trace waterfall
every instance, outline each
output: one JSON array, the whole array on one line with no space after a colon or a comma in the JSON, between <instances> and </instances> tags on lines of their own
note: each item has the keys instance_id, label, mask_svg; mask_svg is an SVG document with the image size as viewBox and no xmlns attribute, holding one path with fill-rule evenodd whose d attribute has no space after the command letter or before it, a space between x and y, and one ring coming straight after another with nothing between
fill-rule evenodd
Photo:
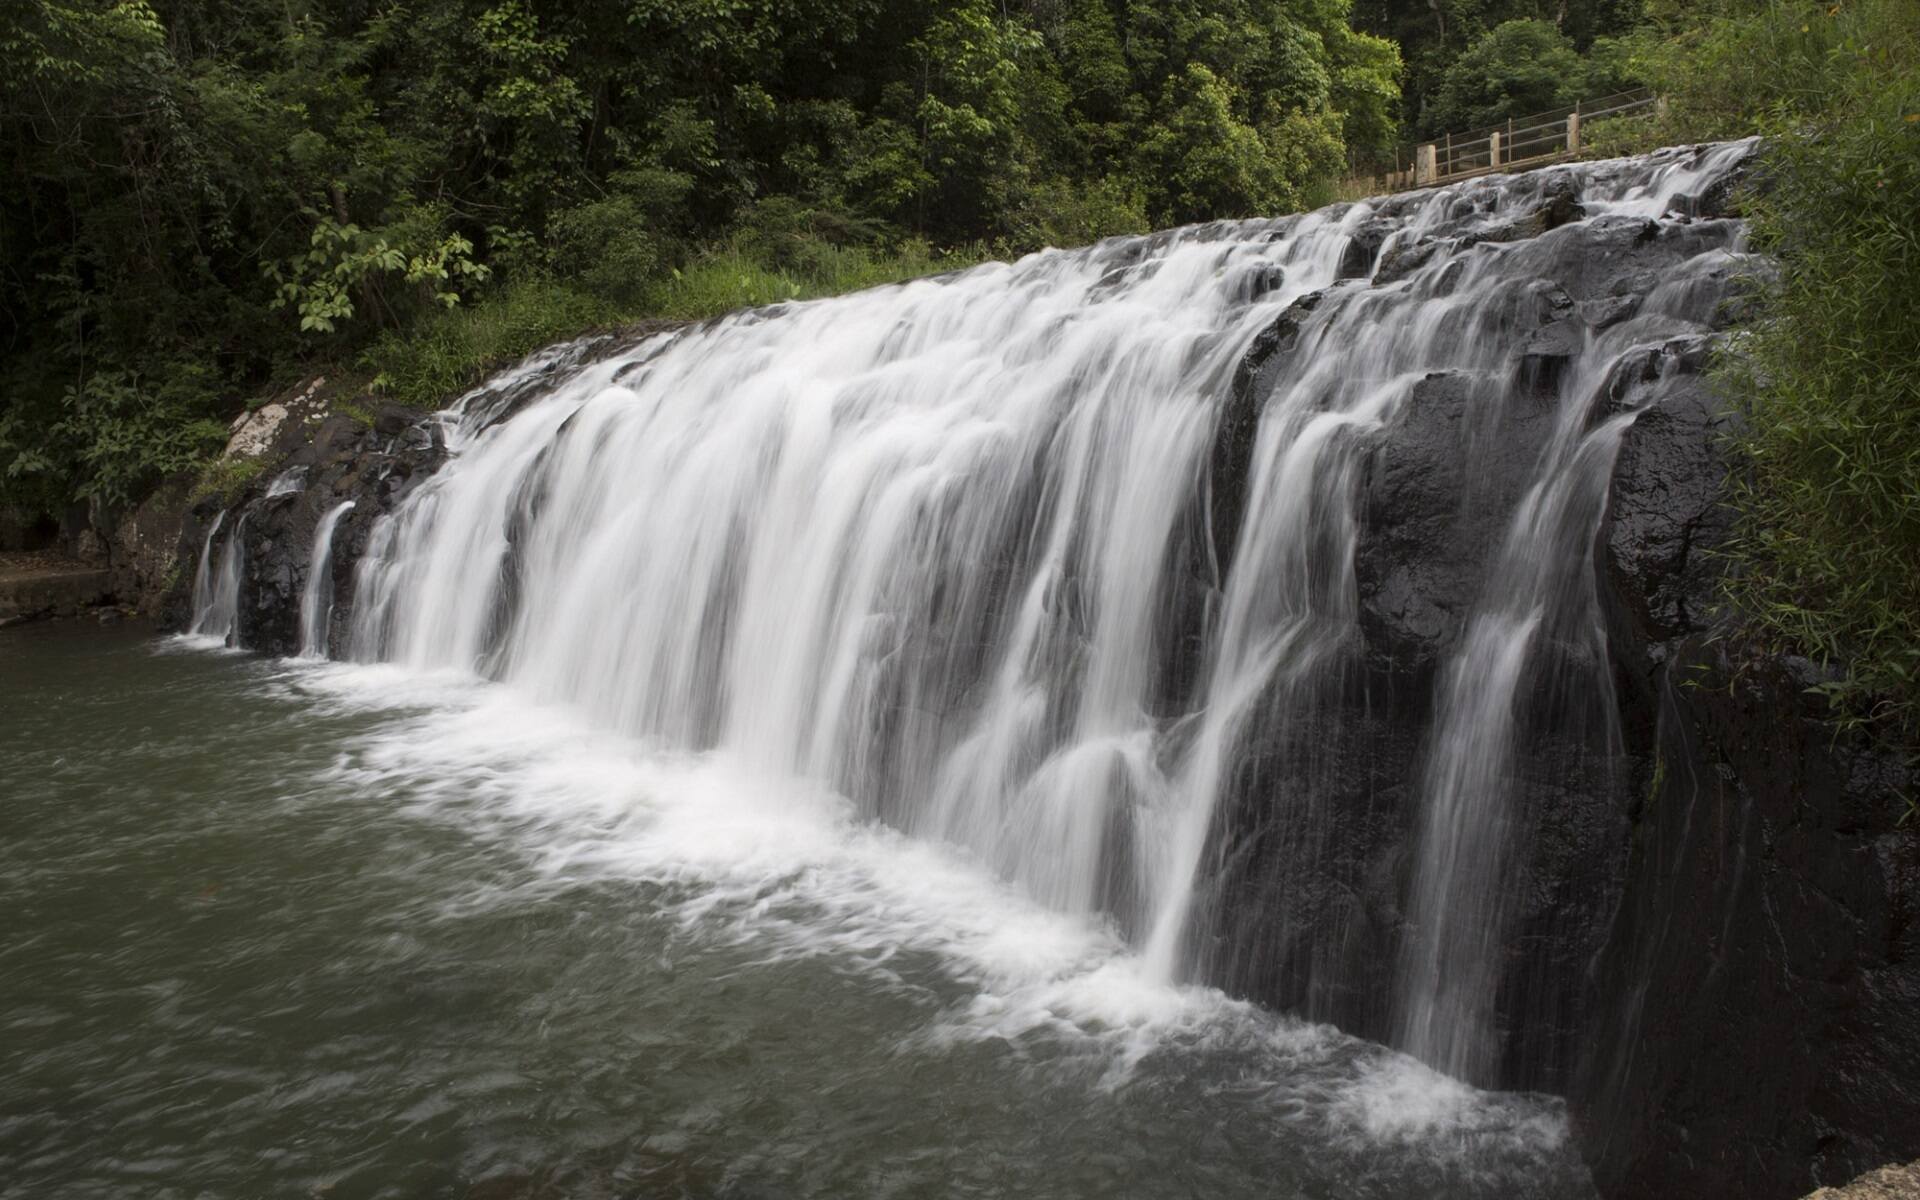
<instances>
[{"instance_id":1,"label":"waterfall","mask_svg":"<svg viewBox=\"0 0 1920 1200\"><path fill-rule=\"evenodd\" d=\"M527 367L467 397L448 429L449 464L376 523L356 568L347 649L353 659L486 676L665 750L722 754L755 771L831 787L870 819L960 847L1037 899L1066 911L1107 914L1140 949L1142 969L1158 977L1214 979L1253 962L1312 1014L1343 950L1302 882L1332 868L1343 804L1324 785L1355 712L1379 702L1358 560L1380 474L1417 420L1443 422L1462 450L1456 510L1500 513L1504 537L1457 565L1480 573L1458 612L1388 579L1441 657L1406 816L1415 844L1393 977L1393 1036L1431 1064L1485 1077L1501 1041L1494 1004L1511 920L1498 891L1528 838L1509 777L1534 694L1564 696L1566 710L1605 711L1608 675L1591 558L1616 449L1654 389L1626 377L1675 338L1701 333L1720 290L1703 268L1629 306L1588 287L1561 231L1527 225L1563 185L1578 193L1581 218L1635 246L1666 236L1674 263L1725 262L1730 224L1661 219L1752 150L1745 144L1466 184L1276 220L1218 223L711 321L561 372L529 401L503 402ZM1281 886L1252 947L1202 936L1218 925L1239 800L1252 791ZM319 525L302 610L305 654L325 652L324 575L340 504ZM209 586L196 586L196 632L232 628L237 528ZM1570 721L1552 728L1602 760L1611 752L1607 725ZM1532 442L1499 442L1505 427L1543 430ZM1444 413L1427 398L1443 385L1462 399Z\"/></svg>"},{"instance_id":2,"label":"waterfall","mask_svg":"<svg viewBox=\"0 0 1920 1200\"><path fill-rule=\"evenodd\" d=\"M300 610L302 637L300 658L322 659L327 656L329 623L333 605L332 542L338 522L356 504L349 500L338 503L327 511L315 527L309 567L303 590Z\"/></svg>"},{"instance_id":3,"label":"waterfall","mask_svg":"<svg viewBox=\"0 0 1920 1200\"><path fill-rule=\"evenodd\" d=\"M201 553L198 560L192 591L193 616L190 622L190 629L196 631L212 602L214 546L227 515L224 510L217 514L204 539Z\"/></svg>"},{"instance_id":4,"label":"waterfall","mask_svg":"<svg viewBox=\"0 0 1920 1200\"><path fill-rule=\"evenodd\" d=\"M271 483L263 498L270 501L280 497L296 494L303 488L308 471L308 467L304 465L297 465L280 473Z\"/></svg>"},{"instance_id":5,"label":"waterfall","mask_svg":"<svg viewBox=\"0 0 1920 1200\"><path fill-rule=\"evenodd\" d=\"M1179 615L1202 637L1204 621L1184 587L1211 549L1199 527L1218 391L1256 334L1294 299L1331 282L1350 230L1368 210L1188 231L1134 240L718 322L585 369L503 423L460 427L448 440L456 461L375 532L356 585L354 656L478 671L585 710L609 726L665 745L730 752L760 769L823 781L907 832L960 844L1046 902L1072 911L1114 910L1137 927L1164 906L1173 877L1159 845L1188 800L1167 772L1168 732L1192 698L1171 694L1162 660L1181 652Z\"/></svg>"},{"instance_id":6,"label":"waterfall","mask_svg":"<svg viewBox=\"0 0 1920 1200\"><path fill-rule=\"evenodd\" d=\"M1556 426L1531 485L1516 511L1464 634L1442 676L1435 729L1421 784L1422 806L1398 995L1398 1045L1449 1073L1468 1078L1492 1077L1501 1042L1494 1011L1501 954L1507 942L1511 858L1534 814L1515 810L1511 771L1524 680L1531 672L1549 676L1535 693L1568 702L1570 689L1584 688L1601 724L1598 751L1609 752L1614 736L1611 676L1605 662L1605 635L1594 586L1591 549L1620 440L1638 413L1630 408L1607 416L1608 403L1621 407L1616 370L1634 355L1618 346L1621 339L1603 337L1582 356L1587 368L1564 388L1574 401L1560 405ZM1544 654L1535 644L1545 637L1559 643L1556 653Z\"/></svg>"},{"instance_id":7,"label":"waterfall","mask_svg":"<svg viewBox=\"0 0 1920 1200\"><path fill-rule=\"evenodd\" d=\"M196 573L193 598L194 614L188 629L189 635L220 640L223 645L238 645L238 619L241 579L245 559L244 536L246 518L242 516L224 542L220 543L217 560L215 556L216 538L227 514L222 513L209 531Z\"/></svg>"}]
</instances>

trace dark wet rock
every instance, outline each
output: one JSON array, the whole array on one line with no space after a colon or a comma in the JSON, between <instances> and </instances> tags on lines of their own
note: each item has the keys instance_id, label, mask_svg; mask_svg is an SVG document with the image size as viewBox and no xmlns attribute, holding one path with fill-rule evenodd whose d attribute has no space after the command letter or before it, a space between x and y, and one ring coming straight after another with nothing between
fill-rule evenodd
<instances>
[{"instance_id":1,"label":"dark wet rock","mask_svg":"<svg viewBox=\"0 0 1920 1200\"><path fill-rule=\"evenodd\" d=\"M1913 896L1920 896L1913 832L1896 825L1912 767L1862 745L1838 746L1809 694L1832 670L1765 656L1724 663L1718 550L1729 534L1722 447L1729 417L1705 376L1714 345L1704 330L1630 352L1600 384L1591 420L1628 415L1592 562L1607 642L1549 629L1519 701L1523 735L1514 766L1522 854L1513 864L1512 955L1494 1007L1508 1038L1490 1084L1568 1093L1580 1145L1606 1197L1749 1195L1783 1199L1887 1159L1920 1153L1920 1026ZM1565 368L1592 338L1725 292L1715 326L1727 324L1748 264L1698 256L1733 247L1738 228L1698 202L1691 221L1577 217L1565 189L1471 240L1501 240L1502 272L1535 273L1502 326L1523 368L1513 380L1442 371L1418 382L1368 456L1354 565L1360 635L1346 657L1307 686L1266 696L1222 795L1210 844L1221 849L1196 921L1195 969L1219 986L1373 1038L1393 1035L1389 993L1403 932L1409 846L1436 682L1558 409L1567 403ZM1416 277L1427 295L1465 260L1443 260L1444 227L1434 241L1390 247L1373 269L1376 286ZM1573 688L1601 664L1612 688ZM1457 220L1484 219L1464 198Z\"/></svg>"},{"instance_id":2,"label":"dark wet rock","mask_svg":"<svg viewBox=\"0 0 1920 1200\"><path fill-rule=\"evenodd\" d=\"M1646 682L1653 709L1633 819L1626 884L1605 951L1594 963L1593 1026L1569 1097L1579 1143L1603 1196L1619 1200L1697 1195L1783 1200L1920 1151L1920 929L1913 916L1920 891L1920 836L1902 818L1918 780L1910 764L1853 736L1838 736L1801 680L1767 657L1698 636L1679 642Z\"/></svg>"},{"instance_id":3,"label":"dark wet rock","mask_svg":"<svg viewBox=\"0 0 1920 1200\"><path fill-rule=\"evenodd\" d=\"M1362 224L1351 234L1343 252L1335 279L1366 278L1372 270L1382 247L1394 229L1391 223L1375 219Z\"/></svg>"},{"instance_id":4,"label":"dark wet rock","mask_svg":"<svg viewBox=\"0 0 1920 1200\"><path fill-rule=\"evenodd\" d=\"M1536 213L1544 231L1584 218L1586 213L1580 202L1580 184L1571 173L1562 171L1543 172Z\"/></svg>"},{"instance_id":5,"label":"dark wet rock","mask_svg":"<svg viewBox=\"0 0 1920 1200\"><path fill-rule=\"evenodd\" d=\"M1226 849L1208 874L1209 888L1198 900L1198 924L1209 932L1194 948L1208 980L1226 990L1378 1040L1390 1040L1395 952L1405 919L1398 899L1404 892L1420 741L1431 698L1423 689L1370 688L1359 676L1342 673L1305 696L1275 695L1222 790L1211 843ZM1296 805L1275 805L1275 796L1296 797Z\"/></svg>"},{"instance_id":6,"label":"dark wet rock","mask_svg":"<svg viewBox=\"0 0 1920 1200\"><path fill-rule=\"evenodd\" d=\"M1541 324L1522 342L1516 358L1516 381L1521 391L1540 397L1552 396L1560 386L1570 363L1586 349L1589 330L1579 318L1579 306L1557 285L1549 284L1538 289L1536 314Z\"/></svg>"},{"instance_id":7,"label":"dark wet rock","mask_svg":"<svg viewBox=\"0 0 1920 1200\"><path fill-rule=\"evenodd\" d=\"M1418 381L1402 405L1392 436L1379 440L1371 454L1355 567L1365 661L1371 677L1397 679L1400 687L1429 691L1433 673L1476 599L1490 556L1500 548L1513 504L1528 486L1535 456L1551 429L1551 413L1530 404L1504 403L1504 381L1460 372L1441 372Z\"/></svg>"},{"instance_id":8,"label":"dark wet rock","mask_svg":"<svg viewBox=\"0 0 1920 1200\"><path fill-rule=\"evenodd\" d=\"M1522 216L1509 220L1490 224L1467 233L1458 239L1458 245L1463 248L1483 243L1505 243L1536 238L1549 231L1585 218L1586 212L1578 200L1579 193L1577 184L1571 177L1562 176L1544 183L1533 207Z\"/></svg>"},{"instance_id":9,"label":"dark wet rock","mask_svg":"<svg viewBox=\"0 0 1920 1200\"><path fill-rule=\"evenodd\" d=\"M1567 1088L1580 1148L1608 1200L1718 1194L1783 1200L1920 1150L1920 939L1912 917L1920 890L1920 838L1901 821L1919 778L1912 763L1853 734L1837 734L1813 691L1833 668L1746 648L1720 611L1718 551L1730 532L1722 446L1730 417L1704 375L1711 339L1676 339L1622 363L1609 387L1615 411L1639 411L1622 444L1600 542L1605 603L1630 785L1623 798L1628 853L1605 941L1591 964L1580 1058Z\"/></svg>"},{"instance_id":10,"label":"dark wet rock","mask_svg":"<svg viewBox=\"0 0 1920 1200\"><path fill-rule=\"evenodd\" d=\"M336 407L295 414L275 427L262 461L269 464L227 509L229 530L245 517L245 555L237 621L240 646L273 656L297 654L301 644L301 606L316 529L326 512L346 499L355 502L334 530L330 567L333 590L331 642L335 651L351 617L353 566L365 552L374 524L435 475L448 458L446 417L362 397L353 407L372 414L366 422ZM600 355L630 347L677 326L651 321L613 335L599 335L545 350L475 395L474 418L484 423L501 421L550 389L556 376ZM207 534L222 509L219 500L203 500L189 510L177 543L175 582L167 614L170 627L181 628L191 619L187 592ZM283 477L299 485L278 496L268 496L274 481Z\"/></svg>"},{"instance_id":11,"label":"dark wet rock","mask_svg":"<svg viewBox=\"0 0 1920 1200\"><path fill-rule=\"evenodd\" d=\"M1263 260L1254 264L1242 273L1238 282L1237 299L1250 302L1279 290L1285 285L1286 273L1281 265Z\"/></svg>"},{"instance_id":12,"label":"dark wet rock","mask_svg":"<svg viewBox=\"0 0 1920 1200\"><path fill-rule=\"evenodd\" d=\"M1769 260L1748 257L1729 269L1726 290L1716 304L1709 323L1717 330L1753 324L1764 312L1766 296L1778 277L1777 267Z\"/></svg>"},{"instance_id":13,"label":"dark wet rock","mask_svg":"<svg viewBox=\"0 0 1920 1200\"><path fill-rule=\"evenodd\" d=\"M1286 361L1297 349L1312 314L1321 307L1328 293L1321 290L1296 299L1257 335L1236 367L1215 433L1209 470L1207 503L1209 532L1219 576L1224 577L1238 537L1260 414Z\"/></svg>"},{"instance_id":14,"label":"dark wet rock","mask_svg":"<svg viewBox=\"0 0 1920 1200\"><path fill-rule=\"evenodd\" d=\"M1440 649L1451 639L1473 597L1486 553L1498 539L1498 528L1481 521L1455 536L1474 436L1471 416L1480 399L1495 391L1486 380L1458 373L1437 373L1420 380L1408 398L1393 438L1383 441L1371 461L1362 538L1356 550L1355 566L1367 653L1376 675L1408 675L1424 691Z\"/></svg>"},{"instance_id":15,"label":"dark wet rock","mask_svg":"<svg viewBox=\"0 0 1920 1200\"><path fill-rule=\"evenodd\" d=\"M1638 312L1643 296L1637 292L1623 295L1613 295L1582 302L1580 309L1582 317L1593 330L1602 331L1631 318Z\"/></svg>"},{"instance_id":16,"label":"dark wet rock","mask_svg":"<svg viewBox=\"0 0 1920 1200\"><path fill-rule=\"evenodd\" d=\"M1755 160L1751 158L1712 181L1697 195L1682 194L1676 197L1673 208L1690 217L1704 219L1736 219L1745 217L1747 199L1756 190L1764 186L1764 182L1755 168Z\"/></svg>"},{"instance_id":17,"label":"dark wet rock","mask_svg":"<svg viewBox=\"0 0 1920 1200\"><path fill-rule=\"evenodd\" d=\"M389 437L400 436L415 426L422 415L416 410L394 404L382 404L373 413L372 429L378 434Z\"/></svg>"},{"instance_id":18,"label":"dark wet rock","mask_svg":"<svg viewBox=\"0 0 1920 1200\"><path fill-rule=\"evenodd\" d=\"M1412 243L1400 243L1387 250L1381 257L1373 276L1373 282L1377 285L1386 285L1408 277L1432 261L1441 248L1441 243L1430 239Z\"/></svg>"}]
</instances>

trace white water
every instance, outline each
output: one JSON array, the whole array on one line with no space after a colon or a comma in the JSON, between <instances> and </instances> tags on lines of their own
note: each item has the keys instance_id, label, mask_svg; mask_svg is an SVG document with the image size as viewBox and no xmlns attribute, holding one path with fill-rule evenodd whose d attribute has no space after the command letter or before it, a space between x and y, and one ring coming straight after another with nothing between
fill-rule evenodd
<instances>
[{"instance_id":1,"label":"white water","mask_svg":"<svg viewBox=\"0 0 1920 1200\"><path fill-rule=\"evenodd\" d=\"M263 498L269 500L297 493L303 488L308 471L305 465L290 468L280 473L271 483Z\"/></svg>"},{"instance_id":2,"label":"white water","mask_svg":"<svg viewBox=\"0 0 1920 1200\"><path fill-rule=\"evenodd\" d=\"M1591 549L1617 450L1636 412L1592 420L1617 357L1597 348L1586 355L1586 370L1565 388L1580 402L1564 404L1537 479L1518 507L1479 605L1443 677L1437 722L1423 782L1423 816L1414 857L1416 868L1408 910L1413 925L1402 952L1398 1045L1438 1068L1467 1079L1493 1076L1501 1040L1493 1012L1501 957L1508 934L1509 887L1487 885L1510 879L1513 854L1532 815L1513 811L1511 771L1523 676L1536 661L1535 642L1546 627L1587 650L1596 667L1572 683L1605 698L1595 707L1610 714L1612 685L1604 657L1605 635L1594 586ZM1593 747L1604 757L1612 745Z\"/></svg>"},{"instance_id":3,"label":"white water","mask_svg":"<svg viewBox=\"0 0 1920 1200\"><path fill-rule=\"evenodd\" d=\"M244 562L244 538L246 519L242 516L216 552L216 540L227 516L223 511L209 530L196 571L193 601L195 614L187 632L189 636L226 646L236 645L241 578Z\"/></svg>"},{"instance_id":4,"label":"white water","mask_svg":"<svg viewBox=\"0 0 1920 1200\"><path fill-rule=\"evenodd\" d=\"M444 919L544 906L598 882L648 887L648 904L685 932L675 956L693 960L711 946L748 946L754 967L817 959L878 992L923 992L926 955L959 986L955 998L893 1051L939 1071L973 1047L1087 1073L1105 1093L1179 1066L1225 1060L1239 1079L1228 1102L1249 1111L1268 1139L1299 1138L1366 1163L1377 1176L1410 1170L1449 1194L1464 1181L1555 1178L1550 1195L1583 1195L1559 1104L1545 1097L1490 1094L1463 1085L1390 1050L1199 988L1167 986L1099 920L1039 905L955 849L862 820L846 797L713 754L665 754L584 724L566 708L529 703L521 693L450 673L426 674L380 665L305 662L282 674L277 689L328 715L384 719L349 745L316 786L352 796L407 796L406 816L426 824L449 824L526 860L524 876L475 886Z\"/></svg>"},{"instance_id":5,"label":"white water","mask_svg":"<svg viewBox=\"0 0 1920 1200\"><path fill-rule=\"evenodd\" d=\"M1195 972L1191 940L1218 802L1251 736L1312 707L1344 669L1358 630L1353 558L1365 453L1390 433L1414 384L1434 370L1504 381L1511 371L1511 324L1540 300L1515 246L1443 254L1398 285L1337 287L1310 317L1260 408L1237 539L1223 562L1209 538L1210 454L1235 367L1256 335L1296 298L1331 285L1350 234L1377 214L1364 204L1283 220L1189 229L713 322L563 374L533 402L502 420L499 399L534 363L474 394L449 423L450 465L377 525L356 572L350 655L402 667L414 678L481 676L577 723L750 782L762 808L676 847L753 866L754 831L786 829L767 806L834 806L917 839L885 846L945 845L1055 912L1114 923L1139 978L1161 984ZM1586 429L1583 405L1569 403L1444 681L1421 811L1421 849L1395 1015L1403 1043L1442 1068L1477 1074L1498 1038L1489 1014L1502 930L1499 871L1512 855L1500 780L1514 732L1513 697L1535 654L1537 631L1590 628L1590 597L1578 588L1613 452L1632 414ZM1734 146L1698 161L1676 156L1627 169L1581 167L1588 215L1658 216L1745 151ZM1495 178L1397 203L1390 249L1457 222L1462 203L1497 210L1513 183ZM1619 354L1672 335L1672 325L1628 322L1585 350L1563 391L1585 397ZM233 631L238 528L202 589L193 632ZM1318 828L1315 795L1275 796L1279 817ZM618 823L627 791L614 788L599 819Z\"/></svg>"},{"instance_id":6,"label":"white water","mask_svg":"<svg viewBox=\"0 0 1920 1200\"><path fill-rule=\"evenodd\" d=\"M307 576L303 587L301 607L302 646L299 655L303 658L323 658L327 656L329 624L333 606L332 540L339 521L355 505L352 500L340 502L327 511L315 528Z\"/></svg>"}]
</instances>

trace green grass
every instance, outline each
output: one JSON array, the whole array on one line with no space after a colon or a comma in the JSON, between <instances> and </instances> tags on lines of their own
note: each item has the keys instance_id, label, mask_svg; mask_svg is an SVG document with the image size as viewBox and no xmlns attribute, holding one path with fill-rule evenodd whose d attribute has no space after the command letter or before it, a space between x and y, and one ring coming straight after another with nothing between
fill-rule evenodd
<instances>
[{"instance_id":1,"label":"green grass","mask_svg":"<svg viewBox=\"0 0 1920 1200\"><path fill-rule=\"evenodd\" d=\"M812 246L799 264L783 269L771 268L736 246L727 245L702 255L657 284L649 299L647 315L683 319L704 319L740 309L788 301L826 297L977 265L993 256L983 246L938 253L922 242L909 242L893 253L879 253L862 247Z\"/></svg>"},{"instance_id":2,"label":"green grass","mask_svg":"<svg viewBox=\"0 0 1920 1200\"><path fill-rule=\"evenodd\" d=\"M231 505L248 484L260 475L265 468L265 463L259 458L222 458L210 459L202 469L190 493L190 498L195 502L211 497L219 497L222 506Z\"/></svg>"},{"instance_id":3,"label":"green grass","mask_svg":"<svg viewBox=\"0 0 1920 1200\"><path fill-rule=\"evenodd\" d=\"M618 306L547 279L534 278L505 286L478 302L427 317L405 332L384 334L364 355L364 365L374 372L373 389L395 402L420 409L433 409L481 380L487 373L545 346L621 322L624 315Z\"/></svg>"},{"instance_id":4,"label":"green grass","mask_svg":"<svg viewBox=\"0 0 1920 1200\"><path fill-rule=\"evenodd\" d=\"M1779 280L1763 290L1760 317L1733 339L1719 369L1719 383L1744 417L1734 441L1742 466L1731 491L1739 525L1732 551L1731 597L1768 641L1843 667L1840 681L1823 687L1844 722L1869 726L1898 744L1920 746L1920 322L1920 42L1920 27L1903 0L1860 0L1844 9L1848 27L1818 30L1814 14L1805 23L1832 45L1824 60L1832 76L1817 107L1779 107L1767 118L1766 187L1748 201L1754 245L1779 263Z\"/></svg>"},{"instance_id":5,"label":"green grass","mask_svg":"<svg viewBox=\"0 0 1920 1200\"><path fill-rule=\"evenodd\" d=\"M552 278L536 277L507 284L476 303L429 316L404 333L385 334L364 354L363 364L374 373L373 389L394 402L422 409L437 407L498 369L546 345L645 319L700 320L751 307L830 296L971 266L990 258L985 246L938 252L921 242L910 241L892 252L824 244L808 245L796 265L774 269L733 243L702 252L681 268L641 284L629 300L595 296Z\"/></svg>"}]
</instances>

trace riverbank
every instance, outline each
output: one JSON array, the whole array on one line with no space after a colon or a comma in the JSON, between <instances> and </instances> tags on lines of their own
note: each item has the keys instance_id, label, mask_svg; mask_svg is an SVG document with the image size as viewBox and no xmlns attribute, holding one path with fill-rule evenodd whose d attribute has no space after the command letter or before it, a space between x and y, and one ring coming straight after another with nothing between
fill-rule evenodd
<instances>
[{"instance_id":1,"label":"riverbank","mask_svg":"<svg viewBox=\"0 0 1920 1200\"><path fill-rule=\"evenodd\" d=\"M76 615L113 604L112 571L55 552L35 552L0 552L0 627L41 618ZM117 607L107 609L118 614Z\"/></svg>"}]
</instances>

